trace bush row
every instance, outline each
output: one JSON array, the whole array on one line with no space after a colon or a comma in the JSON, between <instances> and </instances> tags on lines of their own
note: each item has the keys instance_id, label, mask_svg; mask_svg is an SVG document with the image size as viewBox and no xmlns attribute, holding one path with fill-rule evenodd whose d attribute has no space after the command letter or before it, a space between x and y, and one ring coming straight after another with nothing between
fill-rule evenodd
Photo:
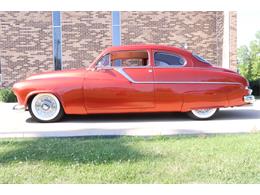
<instances>
[{"instance_id":1,"label":"bush row","mask_svg":"<svg viewBox=\"0 0 260 195\"><path fill-rule=\"evenodd\" d=\"M13 91L9 88L2 88L4 89L0 89L0 103L1 101L4 102L17 102L16 96L14 95Z\"/></svg>"},{"instance_id":2,"label":"bush row","mask_svg":"<svg viewBox=\"0 0 260 195\"><path fill-rule=\"evenodd\" d=\"M250 87L253 91L253 95L258 96L260 96L260 79L258 79L256 80L248 82L250 83Z\"/></svg>"}]
</instances>

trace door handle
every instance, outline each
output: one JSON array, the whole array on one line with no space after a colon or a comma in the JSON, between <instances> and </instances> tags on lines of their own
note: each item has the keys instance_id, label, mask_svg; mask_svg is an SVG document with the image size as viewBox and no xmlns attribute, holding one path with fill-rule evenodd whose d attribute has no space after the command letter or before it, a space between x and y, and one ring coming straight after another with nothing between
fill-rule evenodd
<instances>
[{"instance_id":1,"label":"door handle","mask_svg":"<svg viewBox=\"0 0 260 195\"><path fill-rule=\"evenodd\" d=\"M148 72L151 73L153 72L152 69L149 69Z\"/></svg>"}]
</instances>

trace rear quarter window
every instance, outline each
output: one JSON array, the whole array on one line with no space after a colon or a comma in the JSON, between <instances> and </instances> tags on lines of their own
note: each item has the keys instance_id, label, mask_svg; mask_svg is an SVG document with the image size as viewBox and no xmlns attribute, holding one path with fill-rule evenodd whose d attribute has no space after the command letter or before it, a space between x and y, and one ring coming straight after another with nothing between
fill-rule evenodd
<instances>
[{"instance_id":1,"label":"rear quarter window","mask_svg":"<svg viewBox=\"0 0 260 195\"><path fill-rule=\"evenodd\" d=\"M205 63L210 64L208 61L201 56L193 52L192 54L193 56L194 57L201 62Z\"/></svg>"},{"instance_id":2,"label":"rear quarter window","mask_svg":"<svg viewBox=\"0 0 260 195\"><path fill-rule=\"evenodd\" d=\"M186 62L185 59L180 56L177 56L179 55L163 52L155 52L154 54L154 58L155 66L161 66L159 67L166 66L181 66L185 65Z\"/></svg>"}]
</instances>

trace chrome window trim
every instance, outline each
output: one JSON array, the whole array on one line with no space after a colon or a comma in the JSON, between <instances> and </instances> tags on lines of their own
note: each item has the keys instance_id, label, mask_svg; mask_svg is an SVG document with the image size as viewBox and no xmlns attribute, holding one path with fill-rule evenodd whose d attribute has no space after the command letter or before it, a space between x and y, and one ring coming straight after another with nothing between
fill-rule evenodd
<instances>
[{"instance_id":1,"label":"chrome window trim","mask_svg":"<svg viewBox=\"0 0 260 195\"><path fill-rule=\"evenodd\" d=\"M199 81L136 81L129 76L123 69L124 68L118 67L112 67L112 68L124 77L130 82L136 84L223 84L238 85L242 85L241 83L235 82L217 82Z\"/></svg>"},{"instance_id":2,"label":"chrome window trim","mask_svg":"<svg viewBox=\"0 0 260 195\"><path fill-rule=\"evenodd\" d=\"M161 68L172 68L170 67L175 68L179 68L183 67L187 65L187 61L186 58L181 55L174 53L173 53L169 51L167 51L155 50L154 52L153 50L154 63L154 67ZM175 56L183 59L184 60L184 64L182 65L173 65L161 66L157 66L155 63L155 54L158 53L163 53L163 54Z\"/></svg>"}]
</instances>

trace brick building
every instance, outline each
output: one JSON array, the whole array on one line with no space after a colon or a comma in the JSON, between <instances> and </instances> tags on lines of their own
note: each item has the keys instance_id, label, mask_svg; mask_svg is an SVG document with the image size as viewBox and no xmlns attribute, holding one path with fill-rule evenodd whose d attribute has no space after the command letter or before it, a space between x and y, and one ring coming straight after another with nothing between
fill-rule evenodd
<instances>
[{"instance_id":1,"label":"brick building","mask_svg":"<svg viewBox=\"0 0 260 195\"><path fill-rule=\"evenodd\" d=\"M205 12L186 12L182 11L178 12L158 12L156 11L150 12L55 12L0 12L0 67L1 73L0 87L10 87L14 82L34 73L53 70L66 69L88 66L101 51L107 47L114 45L139 44L159 44L172 45L180 47L186 46L188 50L191 50L201 55L215 65L236 70L236 12L230 12L213 11Z\"/></svg>"}]
</instances>

